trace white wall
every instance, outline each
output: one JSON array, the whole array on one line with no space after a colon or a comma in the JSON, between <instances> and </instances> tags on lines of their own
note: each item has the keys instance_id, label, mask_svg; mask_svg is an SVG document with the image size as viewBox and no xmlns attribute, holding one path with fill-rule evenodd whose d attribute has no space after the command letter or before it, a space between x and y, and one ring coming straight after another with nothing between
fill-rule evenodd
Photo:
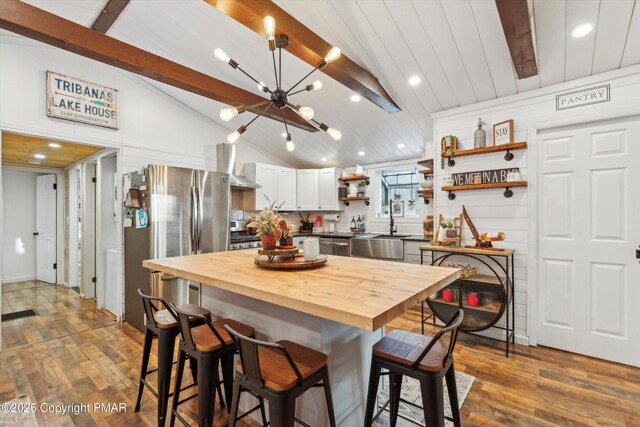
<instances>
[{"instance_id":1,"label":"white wall","mask_svg":"<svg viewBox=\"0 0 640 427\"><path fill-rule=\"evenodd\" d=\"M115 156L99 159L98 191L100 202L100 211L98 215L97 233L100 238L100 245L97 249L97 284L96 288L98 291L97 299L100 306L104 306L105 302L106 293L118 293L117 283L106 283L105 277L107 254L107 250L113 248L117 248L117 239L118 231L116 219L114 216L114 176L117 166L117 160Z\"/></svg>"},{"instance_id":2,"label":"white wall","mask_svg":"<svg viewBox=\"0 0 640 427\"><path fill-rule=\"evenodd\" d=\"M71 287L80 286L79 273L79 229L78 216L79 188L78 184L79 176L79 169L75 167L69 170L69 208L65 215L65 225L69 230L69 239L68 258L66 261L68 264L68 281L66 284Z\"/></svg>"},{"instance_id":3,"label":"white wall","mask_svg":"<svg viewBox=\"0 0 640 427\"><path fill-rule=\"evenodd\" d=\"M39 174L28 172L5 170L3 172L3 191L4 195L3 218L3 226L2 279L4 283L26 280L32 280L36 278L37 271L36 266L36 238L32 235L36 230L36 178Z\"/></svg>"},{"instance_id":4,"label":"white wall","mask_svg":"<svg viewBox=\"0 0 640 427\"><path fill-rule=\"evenodd\" d=\"M527 321L533 314L527 304L535 301L535 229L536 225L535 202L537 189L536 182L536 129L557 125L558 121L563 121L567 124L598 120L623 115L640 114L640 67L636 66L526 93L434 114L434 141L439 141L445 135L453 134L460 139L463 149L473 148L473 135L477 127L478 116L487 122L487 144L491 146L492 124L510 119L514 119L515 129L514 141L528 141L529 149L514 152L515 158L509 162L504 160L504 152L456 159L456 166L440 170L439 143L434 144L436 211L445 215L459 215L464 204L479 233L502 231L506 233L506 241L497 245L516 249L515 264L515 278L516 328L517 340L526 343L531 336L535 340L534 320ZM515 188L513 197L509 199L502 196L503 189L456 192L456 200L450 201L447 197L447 193L439 190L442 177L461 172L506 168L519 167L524 180L528 180L528 188ZM611 85L611 102L561 111L555 111L555 95L576 89L583 86L587 87L605 83ZM466 245L474 243L471 233L465 225L463 236Z\"/></svg>"}]
</instances>

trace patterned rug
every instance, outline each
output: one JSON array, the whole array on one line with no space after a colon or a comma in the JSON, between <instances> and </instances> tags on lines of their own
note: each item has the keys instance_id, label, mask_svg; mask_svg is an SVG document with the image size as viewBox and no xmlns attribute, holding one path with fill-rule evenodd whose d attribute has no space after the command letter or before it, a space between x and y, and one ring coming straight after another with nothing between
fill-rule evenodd
<instances>
[{"instance_id":1,"label":"patterned rug","mask_svg":"<svg viewBox=\"0 0 640 427\"><path fill-rule=\"evenodd\" d=\"M403 379L401 395L402 399L416 404L421 407L422 403L419 382L415 379L404 376ZM399 416L422 426L425 426L424 411L401 401L399 408ZM461 408L470 390L475 378L462 372L456 372L456 381L458 396L460 406ZM386 378L384 388L378 395L380 404L384 404L389 399L388 384L388 378ZM444 404L445 416L451 417L451 410L449 402L447 387L445 381L444 386ZM453 427L453 423L445 419L445 427ZM385 410L389 410L388 405Z\"/></svg>"},{"instance_id":2,"label":"patterned rug","mask_svg":"<svg viewBox=\"0 0 640 427\"><path fill-rule=\"evenodd\" d=\"M37 427L38 425L34 412L24 412L25 408L29 408L31 401L28 395L22 395L17 397L17 398L2 404L3 410L0 411L0 426L25 427ZM6 405L8 410L4 410ZM22 408L22 412L18 410Z\"/></svg>"}]
</instances>

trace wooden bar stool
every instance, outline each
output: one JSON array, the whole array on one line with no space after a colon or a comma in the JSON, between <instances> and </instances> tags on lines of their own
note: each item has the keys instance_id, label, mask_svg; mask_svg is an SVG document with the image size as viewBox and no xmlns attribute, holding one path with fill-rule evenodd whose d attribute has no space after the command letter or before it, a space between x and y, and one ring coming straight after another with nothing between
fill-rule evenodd
<instances>
[{"instance_id":1,"label":"wooden bar stool","mask_svg":"<svg viewBox=\"0 0 640 427\"><path fill-rule=\"evenodd\" d=\"M291 427L297 422L307 427L307 424L295 417L295 400L311 387L323 387L324 389L330 423L331 427L336 426L327 365L327 355L307 347L288 341L269 342L257 340L247 336L230 324L225 324L225 329L235 338L241 358L236 364L229 427L234 427L238 419L237 415L240 395L242 391L248 391L260 400L267 399L269 403L269 424L274 427ZM263 427L267 424L263 417Z\"/></svg>"},{"instance_id":2,"label":"wooden bar stool","mask_svg":"<svg viewBox=\"0 0 640 427\"><path fill-rule=\"evenodd\" d=\"M456 427L461 425L454 366L453 355L459 328L463 320L463 310L459 309L445 326L434 336L426 336L405 331L395 330L388 334L374 345L365 416L365 427L370 427L374 420L374 408L377 396L380 375L390 375L390 400L383 407L390 403L390 426L395 426L397 421L403 375L417 379L420 383L426 426L444 426L443 376L446 380L452 414L452 421ZM450 334L448 344L441 340L446 334ZM387 373L382 373L381 369L387 369Z\"/></svg>"},{"instance_id":3,"label":"wooden bar stool","mask_svg":"<svg viewBox=\"0 0 640 427\"><path fill-rule=\"evenodd\" d=\"M179 405L198 396L198 423L200 427L212 427L214 418L216 389L223 383L227 402L231 401L233 370L233 359L237 349L234 341L223 327L228 324L250 336L255 336L255 330L251 327L231 319L221 319L212 322L210 318L196 311L191 311L182 307L176 307L170 303L170 307L177 313L179 330L181 338L177 366L170 422L170 427L174 426L176 416L183 424L189 425L177 412ZM198 393L188 397L181 401L180 396L182 380L187 357L197 365L197 374ZM218 370L219 362L222 367L223 381L220 380ZM199 326L194 325L192 319L198 319L203 323Z\"/></svg>"},{"instance_id":4,"label":"wooden bar stool","mask_svg":"<svg viewBox=\"0 0 640 427\"><path fill-rule=\"evenodd\" d=\"M145 386L157 397L157 410L158 426L164 426L170 393L170 384L175 344L175 340L179 333L177 315L164 299L147 295L138 288L138 292L142 299L144 309L147 319L138 394L134 411L138 413L140 409L143 390ZM148 370L148 366L152 344L154 338L158 338L158 350L157 354L158 364L157 369ZM195 305L188 304L179 307L210 318L210 311ZM156 390L147 382L146 377L154 372L158 372L158 390ZM191 320L197 323L198 319Z\"/></svg>"}]
</instances>

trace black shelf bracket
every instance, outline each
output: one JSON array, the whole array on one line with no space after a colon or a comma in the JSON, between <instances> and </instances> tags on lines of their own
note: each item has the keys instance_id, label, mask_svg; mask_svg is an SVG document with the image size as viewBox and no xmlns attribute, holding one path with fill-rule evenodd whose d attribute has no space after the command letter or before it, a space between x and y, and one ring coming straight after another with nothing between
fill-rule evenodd
<instances>
[{"instance_id":1,"label":"black shelf bracket","mask_svg":"<svg viewBox=\"0 0 640 427\"><path fill-rule=\"evenodd\" d=\"M365 200L365 205L368 206L370 205L370 201L369 200Z\"/></svg>"},{"instance_id":2,"label":"black shelf bracket","mask_svg":"<svg viewBox=\"0 0 640 427\"><path fill-rule=\"evenodd\" d=\"M426 198L424 198L424 203L428 205L429 203L430 205L430 201L429 198L424 197Z\"/></svg>"},{"instance_id":3,"label":"black shelf bracket","mask_svg":"<svg viewBox=\"0 0 640 427\"><path fill-rule=\"evenodd\" d=\"M511 198L513 195L513 191L508 187L507 187L504 192L503 194L505 198Z\"/></svg>"},{"instance_id":4,"label":"black shelf bracket","mask_svg":"<svg viewBox=\"0 0 640 427\"><path fill-rule=\"evenodd\" d=\"M451 167L455 166L456 163L454 159L452 158L448 158L447 164L450 168Z\"/></svg>"},{"instance_id":5,"label":"black shelf bracket","mask_svg":"<svg viewBox=\"0 0 640 427\"><path fill-rule=\"evenodd\" d=\"M513 152L512 154L510 150L507 150L505 155L504 158L506 161L510 161L513 160L514 157Z\"/></svg>"},{"instance_id":6,"label":"black shelf bracket","mask_svg":"<svg viewBox=\"0 0 640 427\"><path fill-rule=\"evenodd\" d=\"M345 206L349 206L349 202L347 201L343 202L345 203Z\"/></svg>"},{"instance_id":7,"label":"black shelf bracket","mask_svg":"<svg viewBox=\"0 0 640 427\"><path fill-rule=\"evenodd\" d=\"M456 197L453 191L449 191L448 194L448 199L450 200L454 200Z\"/></svg>"}]
</instances>

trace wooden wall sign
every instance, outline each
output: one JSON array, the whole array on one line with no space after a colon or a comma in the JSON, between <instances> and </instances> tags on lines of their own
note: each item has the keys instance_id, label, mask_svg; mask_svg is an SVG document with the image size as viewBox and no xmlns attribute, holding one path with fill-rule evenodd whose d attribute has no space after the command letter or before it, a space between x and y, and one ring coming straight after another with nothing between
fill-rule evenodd
<instances>
[{"instance_id":1,"label":"wooden wall sign","mask_svg":"<svg viewBox=\"0 0 640 427\"><path fill-rule=\"evenodd\" d=\"M500 183L508 182L507 179L508 172L519 172L519 168L509 168L507 169L503 169L457 173L452 174L451 176L454 186L479 184ZM478 182L477 179L473 180L479 176L482 182Z\"/></svg>"},{"instance_id":2,"label":"wooden wall sign","mask_svg":"<svg viewBox=\"0 0 640 427\"><path fill-rule=\"evenodd\" d=\"M67 120L114 129L118 129L118 91L115 89L55 73L47 70L47 116Z\"/></svg>"},{"instance_id":3,"label":"wooden wall sign","mask_svg":"<svg viewBox=\"0 0 640 427\"><path fill-rule=\"evenodd\" d=\"M495 146L512 143L514 142L514 123L512 119L492 125L493 127L493 145Z\"/></svg>"},{"instance_id":4,"label":"wooden wall sign","mask_svg":"<svg viewBox=\"0 0 640 427\"><path fill-rule=\"evenodd\" d=\"M610 101L610 84L584 89L556 95L556 110L558 111L578 107L601 103Z\"/></svg>"}]
</instances>

